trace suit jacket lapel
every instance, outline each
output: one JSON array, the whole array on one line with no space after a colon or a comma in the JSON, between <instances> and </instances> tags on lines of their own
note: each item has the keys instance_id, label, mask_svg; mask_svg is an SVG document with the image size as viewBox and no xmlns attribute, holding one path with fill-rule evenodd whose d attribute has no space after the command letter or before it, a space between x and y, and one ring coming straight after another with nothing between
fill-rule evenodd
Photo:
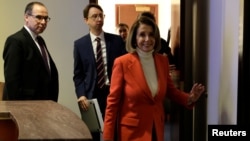
<instances>
[{"instance_id":1,"label":"suit jacket lapel","mask_svg":"<svg viewBox=\"0 0 250 141\"><path fill-rule=\"evenodd\" d=\"M31 47L32 45L32 49L36 51L35 52L41 56L41 61L43 61L42 58L41 54L36 44L31 36L28 31L24 28L22 28L22 31L25 37L27 38L28 44L30 44Z\"/></svg>"},{"instance_id":2,"label":"suit jacket lapel","mask_svg":"<svg viewBox=\"0 0 250 141\"><path fill-rule=\"evenodd\" d=\"M91 38L89 33L84 40L85 41L83 41L85 45L83 46L85 47L82 47L84 53L86 53L86 56L90 56L92 59L91 59L94 63L94 65L96 61L95 57L92 43ZM86 57L88 58L90 57Z\"/></svg>"},{"instance_id":3,"label":"suit jacket lapel","mask_svg":"<svg viewBox=\"0 0 250 141\"><path fill-rule=\"evenodd\" d=\"M109 35L104 32L104 35L106 47L106 53L107 55L106 56L109 56L110 47L111 45L110 41L109 37L110 39ZM107 64L108 62L108 57L107 58Z\"/></svg>"},{"instance_id":4,"label":"suit jacket lapel","mask_svg":"<svg viewBox=\"0 0 250 141\"><path fill-rule=\"evenodd\" d=\"M128 66L128 70L129 70L132 77L131 79L135 79L134 80L138 86L142 88L145 92L146 95L152 100L156 100L160 97L164 96L167 85L167 78L168 72L167 67L164 66L169 64L167 64L163 63L162 58L156 55L152 56L154 57L156 70L158 83L158 88L156 96L153 98L150 90L146 81L141 64L139 60L139 55L138 57L137 53L133 53L128 60L130 60L130 64Z\"/></svg>"},{"instance_id":5,"label":"suit jacket lapel","mask_svg":"<svg viewBox=\"0 0 250 141\"><path fill-rule=\"evenodd\" d=\"M40 56L39 59L40 57L40 61L42 65L43 67L44 65L44 68L49 75L49 72L48 72L44 63L44 61L40 51L37 46L35 42L27 30L23 27L22 30L23 33L26 38L28 38L28 42L29 40L28 44L31 44L28 46L32 46L32 48L37 55L34 56L38 56L36 57ZM46 52L47 52L50 64L50 68L52 68L51 66L53 62L53 61L47 48L45 41L43 41L45 46Z\"/></svg>"},{"instance_id":6,"label":"suit jacket lapel","mask_svg":"<svg viewBox=\"0 0 250 141\"><path fill-rule=\"evenodd\" d=\"M40 62L43 64L45 69L46 69L45 66L43 59L43 58L40 51L37 46L35 42L27 30L23 27L22 30L23 33L26 38L28 38L28 42L30 45L28 46L32 46L32 48L35 52L37 55L35 56L40 56L39 59L40 57ZM47 52L48 52L47 49L46 44L45 47ZM49 53L48 54L50 57Z\"/></svg>"},{"instance_id":7,"label":"suit jacket lapel","mask_svg":"<svg viewBox=\"0 0 250 141\"><path fill-rule=\"evenodd\" d=\"M158 82L158 92L156 96L154 97L156 98L160 96L160 94L165 94L165 92L167 84L167 75L168 71L164 68L167 68L164 66L168 65L161 62L163 62L162 59L163 58L158 57L160 56L154 55L155 64L157 76Z\"/></svg>"},{"instance_id":8,"label":"suit jacket lapel","mask_svg":"<svg viewBox=\"0 0 250 141\"><path fill-rule=\"evenodd\" d=\"M139 60L139 57L137 53L133 53L129 59L130 60L130 64L128 66L128 70L129 70L132 77L131 79L134 79L137 85L142 88L147 96L151 99L152 99L151 91L150 90L146 81L146 78L145 78L141 64Z\"/></svg>"}]
</instances>

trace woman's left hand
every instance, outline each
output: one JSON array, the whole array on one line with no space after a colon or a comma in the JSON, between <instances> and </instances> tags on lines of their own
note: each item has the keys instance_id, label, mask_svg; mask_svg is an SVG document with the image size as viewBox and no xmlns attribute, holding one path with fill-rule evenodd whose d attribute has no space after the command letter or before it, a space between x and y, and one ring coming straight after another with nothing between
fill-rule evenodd
<instances>
[{"instance_id":1,"label":"woman's left hand","mask_svg":"<svg viewBox=\"0 0 250 141\"><path fill-rule=\"evenodd\" d=\"M191 104L196 102L204 91L205 91L205 87L201 84L195 83L192 88L190 92L190 95L188 100L188 104Z\"/></svg>"}]
</instances>

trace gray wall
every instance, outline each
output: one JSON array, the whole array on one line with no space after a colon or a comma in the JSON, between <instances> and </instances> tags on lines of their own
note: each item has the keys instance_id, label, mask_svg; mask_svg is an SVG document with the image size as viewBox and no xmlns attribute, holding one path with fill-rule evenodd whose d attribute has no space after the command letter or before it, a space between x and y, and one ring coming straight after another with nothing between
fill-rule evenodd
<instances>
[{"instance_id":1,"label":"gray wall","mask_svg":"<svg viewBox=\"0 0 250 141\"><path fill-rule=\"evenodd\" d=\"M84 7L88 4L89 0L39 0L47 6L51 20L48 24L47 28L42 35L46 41L49 50L58 68L59 72L60 90L59 99L59 103L69 108L78 115L80 115L79 110L77 104L77 99L75 93L73 81L73 44L74 40L89 32L88 31L88 28L83 21L82 11ZM11 34L21 29L24 24L24 10L27 3L32 2L29 0L0 0L0 15L1 19L0 26L0 53L1 57L0 62L0 81L4 81L3 70L3 62L2 55L5 39Z\"/></svg>"}]
</instances>

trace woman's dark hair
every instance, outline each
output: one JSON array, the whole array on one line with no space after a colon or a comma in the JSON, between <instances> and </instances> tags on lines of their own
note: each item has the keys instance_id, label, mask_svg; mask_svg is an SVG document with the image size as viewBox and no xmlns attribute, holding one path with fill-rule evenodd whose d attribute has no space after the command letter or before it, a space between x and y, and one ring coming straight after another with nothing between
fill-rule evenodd
<instances>
[{"instance_id":1,"label":"woman's dark hair","mask_svg":"<svg viewBox=\"0 0 250 141\"><path fill-rule=\"evenodd\" d=\"M155 22L156 22L156 20L154 14L148 11L145 11L141 13L140 14L138 17L138 18L142 16L143 16L147 17L151 19Z\"/></svg>"}]
</instances>

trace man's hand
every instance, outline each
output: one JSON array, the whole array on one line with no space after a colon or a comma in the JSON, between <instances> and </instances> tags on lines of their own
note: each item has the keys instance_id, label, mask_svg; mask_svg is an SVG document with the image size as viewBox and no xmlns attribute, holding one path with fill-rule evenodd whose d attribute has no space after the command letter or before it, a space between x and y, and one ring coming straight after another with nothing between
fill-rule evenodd
<instances>
[{"instance_id":1,"label":"man's hand","mask_svg":"<svg viewBox=\"0 0 250 141\"><path fill-rule=\"evenodd\" d=\"M85 96L81 96L78 100L78 104L79 103L81 108L85 111L87 111L89 106L89 102L87 98Z\"/></svg>"}]
</instances>

